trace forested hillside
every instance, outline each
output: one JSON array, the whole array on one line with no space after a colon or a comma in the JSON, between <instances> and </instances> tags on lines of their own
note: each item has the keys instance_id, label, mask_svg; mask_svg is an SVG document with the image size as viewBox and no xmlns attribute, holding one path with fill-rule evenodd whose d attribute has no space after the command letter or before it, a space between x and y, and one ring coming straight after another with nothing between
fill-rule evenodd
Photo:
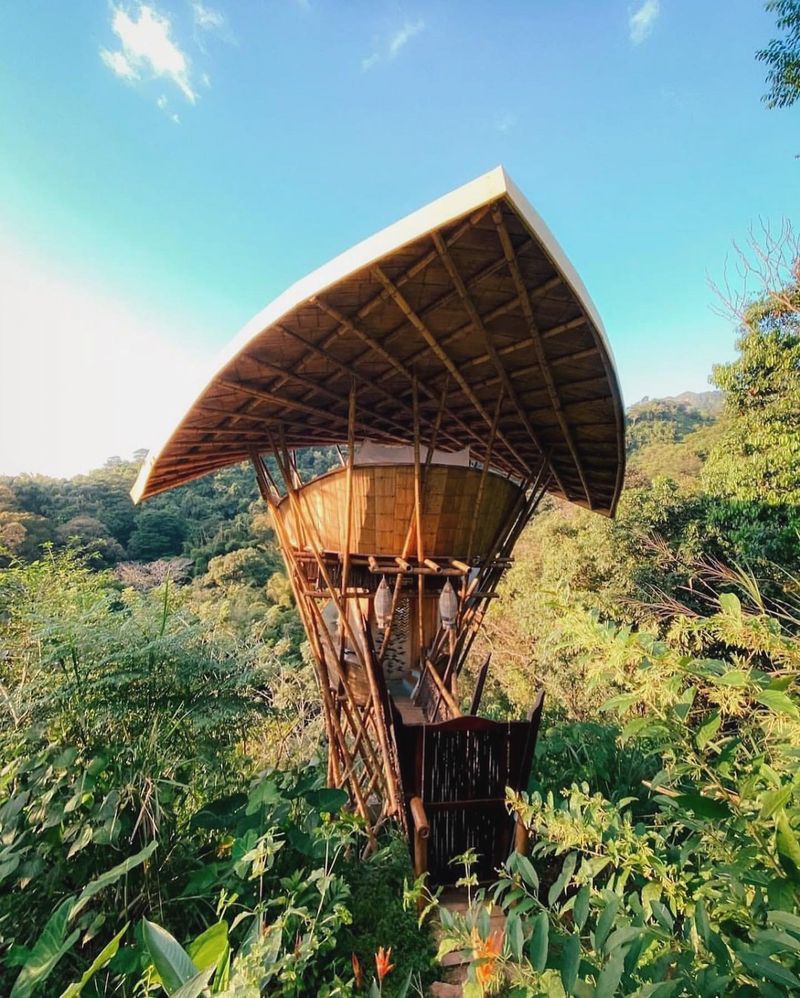
<instances>
[{"instance_id":1,"label":"forested hillside","mask_svg":"<svg viewBox=\"0 0 800 998\"><path fill-rule=\"evenodd\" d=\"M246 463L206 477L155 498L136 508L128 495L147 451L141 450L130 460L110 457L103 468L66 480L31 474L0 478L0 549L6 564L13 558L28 562L40 557L44 546L80 551L94 568L106 568L137 563L172 560L171 570L185 578L205 575L212 559L244 550L264 549L266 525L252 469ZM710 448L719 435L724 407L724 393L716 391L659 399L644 399L628 408L627 442L629 482L645 482L663 476L682 482L697 478ZM340 463L335 449L309 449L298 453L299 470L307 479ZM258 571L250 553L256 578L264 585L264 571L278 569L274 559Z\"/></svg>"},{"instance_id":2,"label":"forested hillside","mask_svg":"<svg viewBox=\"0 0 800 998\"><path fill-rule=\"evenodd\" d=\"M65 482L25 475L0 481L0 624L0 745L0 991L14 995L285 994L400 994L437 976L427 927L418 929L412 903L425 886L412 883L405 844L388 828L378 851L361 862L365 831L345 808L342 794L324 788L324 741L313 678L271 530L248 467L235 467L134 507L127 496L142 455ZM446 916L441 951L460 948L473 955L467 994L568 995L790 995L800 991L800 293L795 273L777 295L768 290L741 315L737 358L713 370L714 392L638 402L628 412L628 478L615 521L550 499L526 530L472 660L493 654L484 707L495 716L524 715L539 683L547 690L547 713L529 792L509 802L535 834L531 859L512 859L489 894L509 912L504 936L492 935L479 890L466 917ZM302 470L311 475L339 460L334 450L306 453Z\"/></svg>"}]
</instances>

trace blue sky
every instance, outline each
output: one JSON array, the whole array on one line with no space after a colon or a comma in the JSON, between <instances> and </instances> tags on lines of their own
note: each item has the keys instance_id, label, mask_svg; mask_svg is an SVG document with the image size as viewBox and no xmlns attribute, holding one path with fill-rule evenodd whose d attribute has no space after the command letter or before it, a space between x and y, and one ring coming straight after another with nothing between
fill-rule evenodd
<instances>
[{"instance_id":1,"label":"blue sky","mask_svg":"<svg viewBox=\"0 0 800 998\"><path fill-rule=\"evenodd\" d=\"M626 400L705 388L712 363L732 356L732 323L716 315L707 276L720 277L733 240L745 241L750 225L794 216L798 198L800 111L768 111L761 102L764 72L753 56L775 31L759 0L538 0L499 2L277 0L258 2L22 0L0 4L0 472L73 473L155 441L202 369L248 318L292 282L349 245L501 162L554 231L597 303L613 347Z\"/></svg>"}]
</instances>

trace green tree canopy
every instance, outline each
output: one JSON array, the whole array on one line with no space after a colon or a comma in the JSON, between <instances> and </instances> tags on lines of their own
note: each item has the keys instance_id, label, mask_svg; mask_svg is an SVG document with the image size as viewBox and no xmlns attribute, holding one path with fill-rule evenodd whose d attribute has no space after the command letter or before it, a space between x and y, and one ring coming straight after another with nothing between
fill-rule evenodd
<instances>
[{"instance_id":1,"label":"green tree canopy","mask_svg":"<svg viewBox=\"0 0 800 998\"><path fill-rule=\"evenodd\" d=\"M783 33L781 37L773 38L764 49L759 50L756 54L756 58L768 66L767 82L769 89L762 99L770 108L791 106L800 96L800 0L767 0L766 10L777 14L777 27Z\"/></svg>"},{"instance_id":2,"label":"green tree canopy","mask_svg":"<svg viewBox=\"0 0 800 998\"><path fill-rule=\"evenodd\" d=\"M720 439L709 455L704 474L706 487L712 492L740 501L800 506L800 265L795 263L793 282L779 295L771 295L753 304L746 310L738 344L739 355L733 362L715 366L712 377L716 385L726 392L726 421Z\"/></svg>"}]
</instances>

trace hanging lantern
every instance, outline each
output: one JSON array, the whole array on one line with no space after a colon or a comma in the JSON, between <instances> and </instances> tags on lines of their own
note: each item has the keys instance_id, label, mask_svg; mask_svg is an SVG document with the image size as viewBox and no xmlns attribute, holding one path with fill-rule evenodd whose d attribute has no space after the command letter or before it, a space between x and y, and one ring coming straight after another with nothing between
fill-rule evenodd
<instances>
[{"instance_id":1,"label":"hanging lantern","mask_svg":"<svg viewBox=\"0 0 800 998\"><path fill-rule=\"evenodd\" d=\"M440 594L439 603L439 610L442 626L446 629L450 630L455 628L458 609L458 598L448 578Z\"/></svg>"},{"instance_id":2,"label":"hanging lantern","mask_svg":"<svg viewBox=\"0 0 800 998\"><path fill-rule=\"evenodd\" d=\"M392 594L384 575L375 593L374 602L374 609L377 625L381 630L385 630L388 626L391 619L392 611Z\"/></svg>"}]
</instances>

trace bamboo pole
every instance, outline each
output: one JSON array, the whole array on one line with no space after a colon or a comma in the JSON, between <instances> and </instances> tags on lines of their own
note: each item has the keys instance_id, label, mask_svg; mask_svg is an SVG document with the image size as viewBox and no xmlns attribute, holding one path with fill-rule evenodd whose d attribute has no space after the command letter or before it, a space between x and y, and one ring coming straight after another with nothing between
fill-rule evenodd
<instances>
[{"instance_id":1,"label":"bamboo pole","mask_svg":"<svg viewBox=\"0 0 800 998\"><path fill-rule=\"evenodd\" d=\"M424 480L426 482L439 434L447 396L448 378L446 375L442 388L438 411L434 424L433 433L428 446L425 465ZM384 633L378 657L378 662L381 666L387 650L393 627L396 609L402 584L402 576L398 575L395 581L389 623ZM410 548L414 527L414 512L412 511L400 561L404 561L408 554Z\"/></svg>"},{"instance_id":2,"label":"bamboo pole","mask_svg":"<svg viewBox=\"0 0 800 998\"><path fill-rule=\"evenodd\" d=\"M346 469L346 518L341 587L341 593L346 594L348 585L350 561L350 551L352 532L352 484L355 449L356 388L354 379L350 391L348 415L348 455ZM339 655L340 665L343 665L345 641L344 630L342 630L340 644Z\"/></svg>"},{"instance_id":3,"label":"bamboo pole","mask_svg":"<svg viewBox=\"0 0 800 998\"><path fill-rule=\"evenodd\" d=\"M439 704L443 698L454 716L461 716L461 711L452 695L445 685L442 678L431 661L426 658L425 663L428 670L437 688L439 695L434 713L434 717L438 714Z\"/></svg>"},{"instance_id":4,"label":"bamboo pole","mask_svg":"<svg viewBox=\"0 0 800 998\"><path fill-rule=\"evenodd\" d=\"M355 653L359 659L371 685L371 692L375 695L373 688L374 678L368 668L364 652L354 633L343 604L328 572L318 544L319 538L314 538L309 529L308 544L316 561L321 575L339 614L339 618L347 632L347 636ZM380 746L386 773L386 782L392 813L396 813L398 809L398 800L396 790L396 777L393 769L386 739L385 723L377 725ZM295 519L299 520L302 515L298 498L286 475L281 459L276 449L276 458L289 488L288 495L294 510ZM375 703L376 711L383 713L377 699ZM316 531L313 521L309 519L309 526Z\"/></svg>"},{"instance_id":5,"label":"bamboo pole","mask_svg":"<svg viewBox=\"0 0 800 998\"><path fill-rule=\"evenodd\" d=\"M471 523L468 546L467 562L471 560L476 529L487 475L492 457L503 397L503 390L501 389L498 396L493 417L489 440L486 456L483 465Z\"/></svg>"},{"instance_id":6,"label":"bamboo pole","mask_svg":"<svg viewBox=\"0 0 800 998\"><path fill-rule=\"evenodd\" d=\"M361 794L355 769L355 761L347 746L343 730L339 722L335 704L331 696L331 685L325 662L325 655L318 643L315 649L315 658L323 672L319 677L325 715L328 720L334 736L331 741L337 745L346 767L345 776L339 775L339 786L343 782L349 782L358 808L369 825L369 814ZM334 663L336 661L335 652L320 612L313 601L306 602L301 591L293 582L293 589L306 630L310 638L315 635L318 641L322 635L328 641ZM274 515L285 560L290 557L299 577L291 546L283 530L283 525L278 515ZM275 451L276 460L289 490L289 495L294 497L294 491L277 451ZM315 626L308 616L308 607L317 612L319 626ZM350 698L350 692L345 681L342 682L346 696ZM355 726L352 722L352 716L347 713L348 719L355 733ZM370 744L367 737L365 743Z\"/></svg>"},{"instance_id":7,"label":"bamboo pole","mask_svg":"<svg viewBox=\"0 0 800 998\"><path fill-rule=\"evenodd\" d=\"M274 483L259 454L253 452L250 456L255 469L258 484L263 498L268 504L278 537L283 558L297 607L312 645L312 649L318 683L325 704L325 687L329 687L329 681L326 673L322 671L324 667L322 652L315 640L316 632L310 625L307 615L307 610L299 588L297 566L292 555L275 502L270 489L270 483ZM338 783L340 776L337 756L341 749L334 734L330 712L326 707L323 714L329 746L329 767L334 778Z\"/></svg>"},{"instance_id":8,"label":"bamboo pole","mask_svg":"<svg viewBox=\"0 0 800 998\"><path fill-rule=\"evenodd\" d=\"M416 375L412 382L413 432L414 476L414 514L415 520L417 557L419 566L424 563L424 549L422 529L422 491L420 457L420 432L418 387ZM424 657L424 577L420 574L417 579L417 605L418 643L420 662Z\"/></svg>"}]
</instances>

